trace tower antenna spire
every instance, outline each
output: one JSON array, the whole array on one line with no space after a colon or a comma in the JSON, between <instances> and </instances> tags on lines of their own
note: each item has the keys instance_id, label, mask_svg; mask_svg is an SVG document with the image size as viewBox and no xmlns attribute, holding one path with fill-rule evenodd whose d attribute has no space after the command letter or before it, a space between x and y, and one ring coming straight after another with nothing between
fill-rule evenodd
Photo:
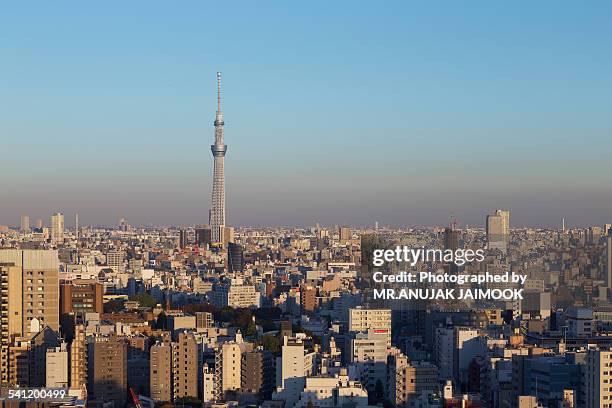
<instances>
[{"instance_id":1,"label":"tower antenna spire","mask_svg":"<svg viewBox=\"0 0 612 408\"><path fill-rule=\"evenodd\" d=\"M217 76L218 92L218 110L220 113L221 109L221 72L217 72Z\"/></svg>"}]
</instances>

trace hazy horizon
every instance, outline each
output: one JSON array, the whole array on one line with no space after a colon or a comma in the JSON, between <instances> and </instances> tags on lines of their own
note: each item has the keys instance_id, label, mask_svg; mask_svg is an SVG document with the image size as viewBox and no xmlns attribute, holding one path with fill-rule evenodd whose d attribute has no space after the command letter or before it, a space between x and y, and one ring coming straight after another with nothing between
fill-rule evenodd
<instances>
[{"instance_id":1,"label":"hazy horizon","mask_svg":"<svg viewBox=\"0 0 612 408\"><path fill-rule=\"evenodd\" d=\"M70 226L77 211L82 225L115 225L122 216L135 225L190 225L207 223L211 198L213 124L216 100L215 71L223 72L223 109L225 117L227 217L228 225L374 225L446 225L452 213L461 225L483 226L486 214L500 208L511 210L511 226L559 227L564 216L567 228L612 223L612 183L608 173L612 147L612 53L611 3L601 1L584 4L545 2L445 4L394 2L366 5L347 2L295 4L249 3L224 4L195 2L171 4L140 2L93 4L58 2L29 7L25 4L6 4L0 17L1 66L0 137L3 164L0 173L0 224L18 225L20 215L29 215L31 226L41 217L47 226L52 212L63 211Z\"/></svg>"}]
</instances>

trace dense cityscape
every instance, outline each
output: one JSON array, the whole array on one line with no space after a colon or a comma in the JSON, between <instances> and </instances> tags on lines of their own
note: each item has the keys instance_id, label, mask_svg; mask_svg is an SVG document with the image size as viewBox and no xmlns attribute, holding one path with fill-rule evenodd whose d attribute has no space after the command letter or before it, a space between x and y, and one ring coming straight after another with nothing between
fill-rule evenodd
<instances>
[{"instance_id":1,"label":"dense cityscape","mask_svg":"<svg viewBox=\"0 0 612 408\"><path fill-rule=\"evenodd\" d=\"M385 407L610 408L612 399L612 224L566 229L563 221L558 229L511 228L510 210L496 210L483 217L484 228L458 226L454 219L445 227L328 226L261 228L231 227L225 214L224 123L221 107L221 75L217 72L218 104L214 125L212 202L208 225L139 227L122 218L116 226L81 226L75 213L73 228L67 228L65 215L56 211L48 221L23 215L18 226L0 226L2 406L121 407L179 406L297 408ZM408 301L388 307L367 297L363 272L367 257L362 241L374 237L422 248L485 251L481 262L462 265L431 259L408 266L413 271L499 275L509 272L525 275L522 300L460 300ZM66 390L62 398L44 398L44 390ZM21 389L39 394L14 394Z\"/></svg>"}]
</instances>

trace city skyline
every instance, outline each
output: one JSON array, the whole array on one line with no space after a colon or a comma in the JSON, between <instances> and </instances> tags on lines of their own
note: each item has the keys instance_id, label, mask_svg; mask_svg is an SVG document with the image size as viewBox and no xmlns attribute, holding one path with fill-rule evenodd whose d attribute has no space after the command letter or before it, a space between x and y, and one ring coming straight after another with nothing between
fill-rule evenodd
<instances>
[{"instance_id":1,"label":"city skyline","mask_svg":"<svg viewBox=\"0 0 612 408\"><path fill-rule=\"evenodd\" d=\"M529 13L522 13L522 8L482 3L474 7L389 4L384 7L325 5L326 13L317 13L315 8L255 6L246 3L235 11L216 4L219 15L231 15L239 31L208 17L206 6L188 2L181 8L147 5L147 14L139 17L140 5L123 6L124 17L114 14L112 8L95 5L76 7L42 7L34 12L19 5L7 5L0 21L5 70L0 80L6 106L0 110L0 141L9 154L0 178L3 191L0 224L17 225L22 214L46 220L56 209L69 215L79 211L85 224L113 224L122 216L137 224L188 225L206 223L213 166L205 155L210 143L210 116L214 109L210 76L216 71L224 71L232 146L226 176L228 209L232 225L286 225L337 224L444 225L451 213L463 224L484 226L484 215L494 208L510 208L515 226L557 227L564 216L569 227L607 223L612 192L606 169L612 149L610 139L612 98L606 91L612 83L612 57L608 54L610 29L604 17L610 5L598 2L585 6L529 4ZM317 18L321 28L313 33L309 18ZM349 16L342 30L336 23ZM378 142L386 148L371 149Z\"/></svg>"}]
</instances>

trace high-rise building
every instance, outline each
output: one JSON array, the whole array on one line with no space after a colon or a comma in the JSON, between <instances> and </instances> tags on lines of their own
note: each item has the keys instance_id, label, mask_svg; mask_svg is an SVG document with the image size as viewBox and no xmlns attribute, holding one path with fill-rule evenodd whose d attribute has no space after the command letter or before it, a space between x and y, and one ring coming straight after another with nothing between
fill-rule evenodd
<instances>
[{"instance_id":1,"label":"high-rise building","mask_svg":"<svg viewBox=\"0 0 612 408\"><path fill-rule=\"evenodd\" d=\"M610 368L612 364L612 351L594 350L588 350L584 370L584 387L586 402L585 408L591 408L610 407L612 403L612 391L609 387L612 380L612 372Z\"/></svg>"},{"instance_id":2,"label":"high-rise building","mask_svg":"<svg viewBox=\"0 0 612 408\"><path fill-rule=\"evenodd\" d=\"M212 237L212 242L222 242L221 230L225 225L226 219L225 202L224 158L228 147L224 143L224 125L223 114L221 110L221 73L217 71L218 99L218 107L214 123L215 129L215 142L211 147L214 160L212 195L212 207L210 213L210 221Z\"/></svg>"},{"instance_id":3,"label":"high-rise building","mask_svg":"<svg viewBox=\"0 0 612 408\"><path fill-rule=\"evenodd\" d=\"M423 394L430 395L439 392L438 377L438 367L433 364L426 362L412 362L402 353L397 355L390 355L387 360L388 384L388 398L397 406L408 406L412 398L416 398Z\"/></svg>"},{"instance_id":4,"label":"high-rise building","mask_svg":"<svg viewBox=\"0 0 612 408\"><path fill-rule=\"evenodd\" d=\"M58 212L53 214L51 218L51 225L52 229L51 232L51 236L52 242L57 244L63 242L64 236L64 215Z\"/></svg>"},{"instance_id":5,"label":"high-rise building","mask_svg":"<svg viewBox=\"0 0 612 408\"><path fill-rule=\"evenodd\" d=\"M223 343L216 352L215 357L215 393L218 400L223 398L227 391L236 391L241 388L242 372L242 356L245 346L243 342L231 341Z\"/></svg>"},{"instance_id":6,"label":"high-rise building","mask_svg":"<svg viewBox=\"0 0 612 408\"><path fill-rule=\"evenodd\" d=\"M212 243L212 235L211 228L209 227L199 227L195 229L195 237L196 243L199 247L203 247L206 248L206 246Z\"/></svg>"},{"instance_id":7,"label":"high-rise building","mask_svg":"<svg viewBox=\"0 0 612 408\"><path fill-rule=\"evenodd\" d=\"M507 235L505 235L505 229L506 221L503 215L499 214L495 214L493 215L487 215L486 222L486 232L488 248L491 249L497 249L505 252L507 248Z\"/></svg>"},{"instance_id":8,"label":"high-rise building","mask_svg":"<svg viewBox=\"0 0 612 408\"><path fill-rule=\"evenodd\" d=\"M180 229L179 232L179 248L182 249L186 248L188 244L188 231L185 229Z\"/></svg>"},{"instance_id":9,"label":"high-rise building","mask_svg":"<svg viewBox=\"0 0 612 408\"><path fill-rule=\"evenodd\" d=\"M107 252L106 257L106 263L108 267L112 269L117 273L123 273L125 268L124 265L125 253L120 250L113 249Z\"/></svg>"},{"instance_id":10,"label":"high-rise building","mask_svg":"<svg viewBox=\"0 0 612 408\"><path fill-rule=\"evenodd\" d=\"M459 244L459 231L455 228L453 222L449 227L445 228L444 237L444 246L445 250L457 251ZM459 267L455 263L451 262L448 266L450 273L458 273Z\"/></svg>"},{"instance_id":11,"label":"high-rise building","mask_svg":"<svg viewBox=\"0 0 612 408\"><path fill-rule=\"evenodd\" d=\"M59 331L59 302L58 253L54 250L35 250L1 249L0 254L0 276L2 288L0 296L0 306L3 316L1 323L1 381L7 381L9 373L9 355L8 344L19 338L28 338L40 331L42 327L48 326L55 331Z\"/></svg>"},{"instance_id":12,"label":"high-rise building","mask_svg":"<svg viewBox=\"0 0 612 408\"><path fill-rule=\"evenodd\" d=\"M228 264L227 262L228 272L243 272L244 264L243 249L241 245L229 242L228 244L227 257Z\"/></svg>"},{"instance_id":13,"label":"high-rise building","mask_svg":"<svg viewBox=\"0 0 612 408\"><path fill-rule=\"evenodd\" d=\"M504 210L498 209L495 214L502 217L502 231L505 238L506 236L506 240L507 242L509 237L510 221L510 211L508 210Z\"/></svg>"},{"instance_id":14,"label":"high-rise building","mask_svg":"<svg viewBox=\"0 0 612 408\"><path fill-rule=\"evenodd\" d=\"M302 314L306 314L313 313L318 305L317 296L317 290L315 286L306 284L300 285L300 307Z\"/></svg>"},{"instance_id":15,"label":"high-rise building","mask_svg":"<svg viewBox=\"0 0 612 408\"><path fill-rule=\"evenodd\" d=\"M172 369L172 345L159 342L150 348L150 394L152 399L157 402L161 402L172 401L172 390L173 386Z\"/></svg>"},{"instance_id":16,"label":"high-rise building","mask_svg":"<svg viewBox=\"0 0 612 408\"><path fill-rule=\"evenodd\" d=\"M342 226L341 228L340 226L340 234L339 232L340 238L340 243L341 245L345 245L349 243L351 239L351 232L350 228L346 226Z\"/></svg>"},{"instance_id":17,"label":"high-rise building","mask_svg":"<svg viewBox=\"0 0 612 408\"><path fill-rule=\"evenodd\" d=\"M29 216L25 215L23 215L22 217L21 215L21 220L20 231L25 233L30 232L30 220Z\"/></svg>"},{"instance_id":18,"label":"high-rise building","mask_svg":"<svg viewBox=\"0 0 612 408\"><path fill-rule=\"evenodd\" d=\"M278 392L278 397L285 400L285 406L293 406L299 398L300 394L304 389L306 381L306 377L312 374L313 368L314 353L305 354L304 344L301 338L284 337L281 352L281 357L277 357L276 367Z\"/></svg>"},{"instance_id":19,"label":"high-rise building","mask_svg":"<svg viewBox=\"0 0 612 408\"><path fill-rule=\"evenodd\" d=\"M377 333L386 333L387 345L391 346L391 309L366 309L358 307L357 308L349 309L348 328L348 332L367 332L368 330L372 330Z\"/></svg>"},{"instance_id":20,"label":"high-rise building","mask_svg":"<svg viewBox=\"0 0 612 408\"><path fill-rule=\"evenodd\" d=\"M123 339L113 336L98 336L91 339L91 341L88 345L88 395L91 400L102 402L114 402L114 406L119 407L125 406L127 395L127 344Z\"/></svg>"},{"instance_id":21,"label":"high-rise building","mask_svg":"<svg viewBox=\"0 0 612 408\"><path fill-rule=\"evenodd\" d=\"M70 388L77 389L82 389L86 387L87 381L86 343L85 328L83 324L77 324L74 329L74 337L70 345Z\"/></svg>"},{"instance_id":22,"label":"high-rise building","mask_svg":"<svg viewBox=\"0 0 612 408\"><path fill-rule=\"evenodd\" d=\"M172 372L173 370L173 398L198 397L198 379L201 378L198 372L199 360L198 344L193 334L187 332L179 333L176 343L172 343L173 363Z\"/></svg>"},{"instance_id":23,"label":"high-rise building","mask_svg":"<svg viewBox=\"0 0 612 408\"><path fill-rule=\"evenodd\" d=\"M274 358L271 352L263 349L258 349L242 354L242 373L241 386L242 392L254 394L258 395L261 400L269 400L274 389L275 381Z\"/></svg>"},{"instance_id":24,"label":"high-rise building","mask_svg":"<svg viewBox=\"0 0 612 408\"><path fill-rule=\"evenodd\" d=\"M210 300L212 304L219 308L231 307L236 308L244 308L259 307L261 301L260 294L253 285L245 284L242 278L237 279L232 279L229 281L214 284L212 292L210 292Z\"/></svg>"}]
</instances>

